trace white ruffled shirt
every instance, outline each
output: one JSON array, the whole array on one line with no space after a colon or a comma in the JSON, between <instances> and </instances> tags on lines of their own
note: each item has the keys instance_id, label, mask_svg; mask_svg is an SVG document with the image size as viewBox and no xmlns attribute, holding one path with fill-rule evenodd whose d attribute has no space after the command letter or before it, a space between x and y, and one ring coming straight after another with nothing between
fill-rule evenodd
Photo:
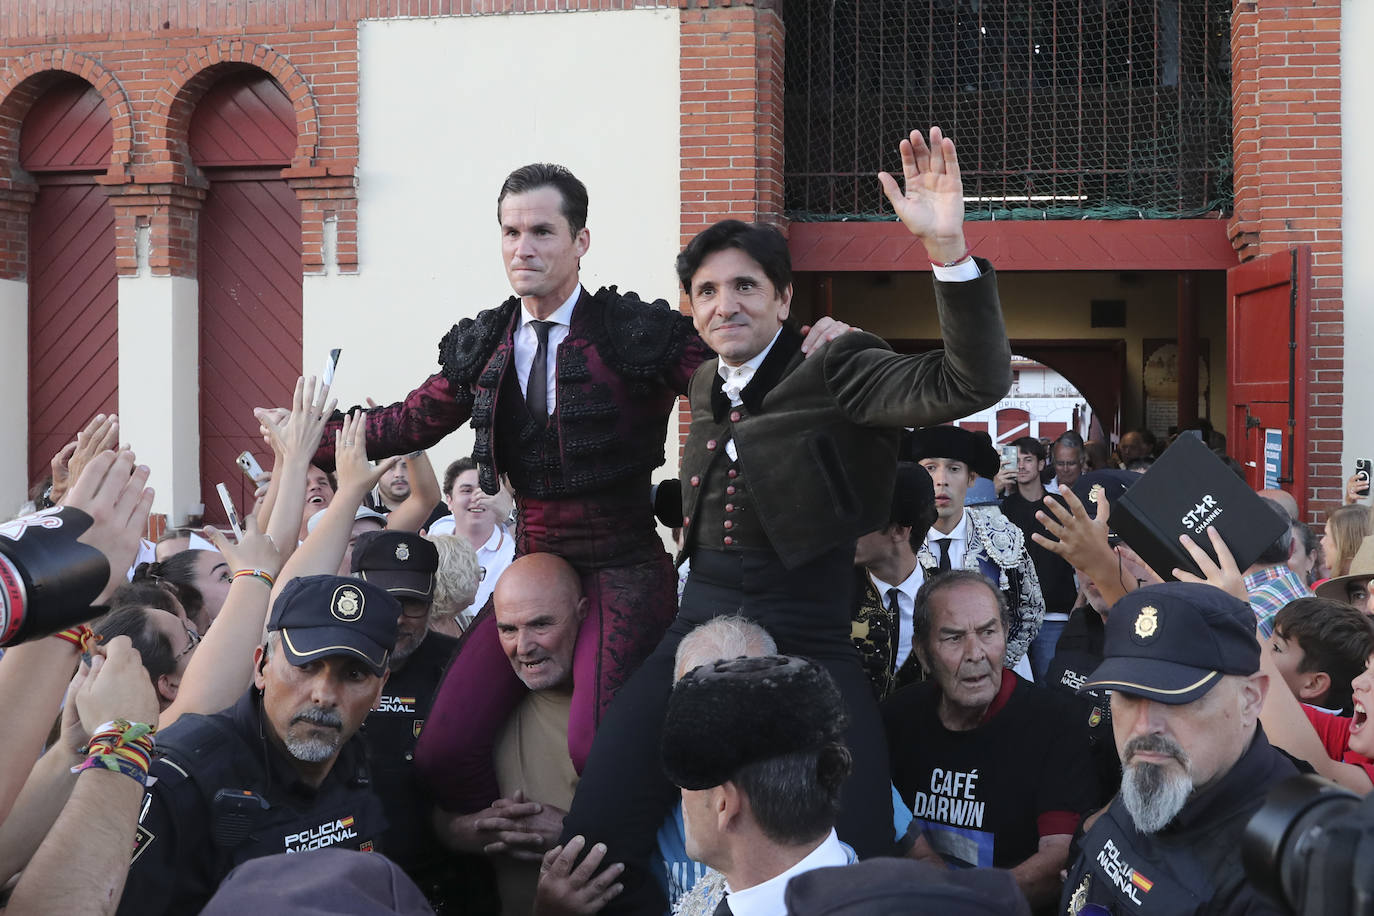
<instances>
[{"instance_id":1,"label":"white ruffled shirt","mask_svg":"<svg viewBox=\"0 0 1374 916\"><path fill-rule=\"evenodd\" d=\"M730 366L722 358L718 363L718 374L722 380L722 389L732 406L738 406L742 403L741 392L750 382L761 364L776 343L781 332L781 327L763 350L739 366ZM726 451L731 460L738 460L737 448L732 437L725 444Z\"/></svg>"}]
</instances>

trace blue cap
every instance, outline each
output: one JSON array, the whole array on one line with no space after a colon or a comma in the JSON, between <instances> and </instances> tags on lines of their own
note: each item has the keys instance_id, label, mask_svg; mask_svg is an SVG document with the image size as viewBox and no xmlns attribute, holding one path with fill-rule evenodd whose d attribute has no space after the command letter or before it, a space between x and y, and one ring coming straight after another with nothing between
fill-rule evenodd
<instances>
[{"instance_id":1,"label":"blue cap","mask_svg":"<svg viewBox=\"0 0 1374 916\"><path fill-rule=\"evenodd\" d=\"M341 655L354 656L366 662L375 675L381 676L387 669L390 654L395 644L401 607L399 602L380 587L358 579L328 575L293 578L284 588L273 606L266 629L281 632L281 645L288 661L299 667L319 658Z\"/></svg>"},{"instance_id":2,"label":"blue cap","mask_svg":"<svg viewBox=\"0 0 1374 916\"><path fill-rule=\"evenodd\" d=\"M1211 585L1176 582L1144 587L1125 596L1112 607L1105 626L1104 660L1080 687L1079 692L1109 689L1172 705L1182 705L1201 698L1226 675L1250 676L1260 669L1260 649L1256 635L1256 618L1249 604Z\"/></svg>"}]
</instances>

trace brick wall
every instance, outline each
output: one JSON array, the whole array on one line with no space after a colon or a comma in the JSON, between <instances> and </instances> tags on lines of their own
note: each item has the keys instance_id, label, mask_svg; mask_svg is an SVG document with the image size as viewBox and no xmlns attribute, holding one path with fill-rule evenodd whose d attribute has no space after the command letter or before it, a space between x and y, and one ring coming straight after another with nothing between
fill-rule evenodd
<instances>
[{"instance_id":1,"label":"brick wall","mask_svg":"<svg viewBox=\"0 0 1374 916\"><path fill-rule=\"evenodd\" d=\"M727 218L783 224L783 26L778 2L706 2L683 2L680 45L681 89L681 241L683 245L712 222ZM685 442L691 415L684 401L679 410L679 442ZM680 298L682 311L690 311L685 295Z\"/></svg>"},{"instance_id":2,"label":"brick wall","mask_svg":"<svg viewBox=\"0 0 1374 916\"><path fill-rule=\"evenodd\" d=\"M1341 467L1343 395L1343 316L1341 242L1341 143L1340 0L1238 0L1233 9L1232 32L1235 209L1229 232L1242 261L1302 244L1312 246L1313 268L1309 330L1310 353L1309 404L1305 444L1309 459L1308 503L1309 521L1318 522L1342 499L1344 474Z\"/></svg>"}]
</instances>

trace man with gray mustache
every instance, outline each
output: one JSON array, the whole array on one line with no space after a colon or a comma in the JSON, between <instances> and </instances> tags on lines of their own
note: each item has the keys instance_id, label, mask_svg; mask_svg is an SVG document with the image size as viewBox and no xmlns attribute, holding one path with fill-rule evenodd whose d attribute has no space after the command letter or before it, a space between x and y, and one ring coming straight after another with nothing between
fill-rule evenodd
<instances>
[{"instance_id":1,"label":"man with gray mustache","mask_svg":"<svg viewBox=\"0 0 1374 916\"><path fill-rule=\"evenodd\" d=\"M1065 883L1060 913L1076 914L1092 903L1112 914L1276 914L1280 912L1247 881L1241 864L1240 840L1246 824L1273 784L1298 772L1292 763L1268 742L1257 718L1270 684L1261 670L1254 614L1248 604L1210 585L1175 582L1138 589L1117 602L1106 621L1103 661L1079 689L1111 691L1112 724L1124 772L1120 794L1081 839L1080 854Z\"/></svg>"},{"instance_id":2,"label":"man with gray mustache","mask_svg":"<svg viewBox=\"0 0 1374 916\"><path fill-rule=\"evenodd\" d=\"M145 915L198 913L231 869L253 858L329 847L373 851L387 824L357 731L382 694L396 637L401 604L380 586L361 580L335 576L307 576L288 581L272 607L265 640L253 655L253 686L234 706L212 716L186 715L155 738L160 758L153 764L126 885L118 912Z\"/></svg>"}]
</instances>

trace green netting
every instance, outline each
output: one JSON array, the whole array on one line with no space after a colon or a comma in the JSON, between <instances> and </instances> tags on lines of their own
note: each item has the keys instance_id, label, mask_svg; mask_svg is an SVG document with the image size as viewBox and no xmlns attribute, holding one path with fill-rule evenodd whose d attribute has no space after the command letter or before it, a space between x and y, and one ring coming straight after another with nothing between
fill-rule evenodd
<instances>
[{"instance_id":1,"label":"green netting","mask_svg":"<svg viewBox=\"0 0 1374 916\"><path fill-rule=\"evenodd\" d=\"M958 144L970 219L1104 219L1175 218L1229 212L1231 202L1230 0L787 0L783 6L786 31L784 182L786 214L793 220L872 220L893 218L873 176L878 170L900 171L896 143L912 128L939 124Z\"/></svg>"}]
</instances>

